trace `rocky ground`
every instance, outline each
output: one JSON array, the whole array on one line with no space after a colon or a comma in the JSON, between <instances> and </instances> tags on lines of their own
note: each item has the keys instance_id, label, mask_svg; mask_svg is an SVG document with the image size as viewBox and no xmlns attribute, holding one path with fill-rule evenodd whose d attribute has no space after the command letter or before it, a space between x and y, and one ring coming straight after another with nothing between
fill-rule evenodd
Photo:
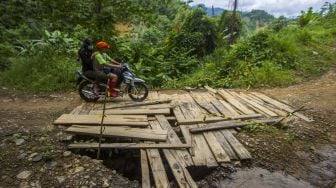
<instances>
[{"instance_id":1,"label":"rocky ground","mask_svg":"<svg viewBox=\"0 0 336 188\"><path fill-rule=\"evenodd\" d=\"M1 107L0 114L0 161L0 187L59 187L138 187L138 182L129 180L103 165L101 161L92 159L86 156L75 155L70 152L65 150L64 145L58 140L62 136L56 128L50 123L62 113L68 112L81 103L81 102L75 93L59 94L55 94L44 96L25 95L2 88L0 95L0 103Z\"/></svg>"},{"instance_id":2,"label":"rocky ground","mask_svg":"<svg viewBox=\"0 0 336 188\"><path fill-rule=\"evenodd\" d=\"M232 187L253 185L258 188L258 185L245 179L263 178L266 186L285 187L289 185L307 187L311 186L322 187L334 187L336 182L336 70L335 68L320 78L306 83L285 88L278 88L257 90L284 101L297 108L303 106L311 110L303 112L316 120L312 123L307 123L301 120L292 120L286 127L258 126L252 126L242 129L237 136L252 154L253 158L252 162L245 164L240 168L233 167L219 168L197 177L201 186L208 187L219 187L228 186ZM52 124L53 120L63 113L68 113L81 102L76 93L60 93L44 95L36 95L26 94L2 88L0 92L0 187L113 187L138 187L139 183L136 179L130 180L126 178L131 176L119 171L115 166L107 164L84 155L77 155L66 150L64 146L59 140L62 136ZM300 178L304 183L283 184L281 183L293 181ZM248 169L253 169L252 176L247 175ZM281 176L292 175L287 179ZM239 181L239 176L244 181ZM276 184L268 184L270 181ZM232 183L235 178L236 182Z\"/></svg>"}]
</instances>

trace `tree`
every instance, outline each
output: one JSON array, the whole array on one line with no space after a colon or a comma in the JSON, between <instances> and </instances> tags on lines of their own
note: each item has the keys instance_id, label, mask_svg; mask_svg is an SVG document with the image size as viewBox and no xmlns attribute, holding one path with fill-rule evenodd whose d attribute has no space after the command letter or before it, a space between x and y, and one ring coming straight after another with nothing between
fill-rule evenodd
<instances>
[{"instance_id":1,"label":"tree","mask_svg":"<svg viewBox=\"0 0 336 188\"><path fill-rule=\"evenodd\" d=\"M241 19L240 14L235 15L237 16L232 17L232 12L226 11L224 11L221 16L219 20L218 27L218 32L219 32L222 39L229 39L232 31L233 35L231 40L233 40L233 42L237 40L241 33L243 24L242 23ZM228 45L228 42L227 43Z\"/></svg>"}]
</instances>

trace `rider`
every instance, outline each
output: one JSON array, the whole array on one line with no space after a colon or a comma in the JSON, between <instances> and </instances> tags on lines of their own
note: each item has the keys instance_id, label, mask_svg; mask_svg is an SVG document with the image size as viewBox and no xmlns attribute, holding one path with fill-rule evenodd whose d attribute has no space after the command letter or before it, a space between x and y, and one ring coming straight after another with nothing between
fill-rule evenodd
<instances>
[{"instance_id":1,"label":"rider","mask_svg":"<svg viewBox=\"0 0 336 188\"><path fill-rule=\"evenodd\" d=\"M96 44L96 47L97 51L93 53L91 58L93 59L93 66L95 71L100 73L100 74L105 71L106 74L108 79L109 79L109 83L110 93L112 97L116 97L117 96L117 92L115 90L116 84L118 79L118 75L114 73L113 73L116 68L122 68L121 64L118 62L114 60L106 54L107 50L111 47L106 43L107 42L101 41ZM106 68L112 68L112 71L108 72L106 72Z\"/></svg>"}]
</instances>

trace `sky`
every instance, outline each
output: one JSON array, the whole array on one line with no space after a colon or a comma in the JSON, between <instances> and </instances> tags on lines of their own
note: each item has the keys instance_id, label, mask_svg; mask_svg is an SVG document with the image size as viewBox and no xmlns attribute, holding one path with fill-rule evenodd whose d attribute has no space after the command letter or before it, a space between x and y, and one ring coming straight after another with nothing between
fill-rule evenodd
<instances>
[{"instance_id":1,"label":"sky","mask_svg":"<svg viewBox=\"0 0 336 188\"><path fill-rule=\"evenodd\" d=\"M260 9L265 10L270 13L278 17L279 16L283 15L287 17L294 17L298 16L301 12L301 10L307 11L309 7L313 7L313 11L319 11L322 6L326 1L331 2L335 2L336 0L238 0L238 10L243 11L250 11L253 9ZM195 1L190 5L202 4L200 3L204 4L209 7L213 6L218 7L226 9L232 9L232 5L234 0L192 0Z\"/></svg>"}]
</instances>

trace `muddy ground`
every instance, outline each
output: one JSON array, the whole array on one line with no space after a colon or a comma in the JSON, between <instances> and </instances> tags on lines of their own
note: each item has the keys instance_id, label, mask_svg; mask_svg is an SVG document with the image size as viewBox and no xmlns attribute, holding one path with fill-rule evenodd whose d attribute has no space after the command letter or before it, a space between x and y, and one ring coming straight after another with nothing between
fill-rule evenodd
<instances>
[{"instance_id":1,"label":"muddy ground","mask_svg":"<svg viewBox=\"0 0 336 188\"><path fill-rule=\"evenodd\" d=\"M336 67L318 79L301 84L285 88L262 89L258 90L283 101L297 108L304 106L309 110L302 113L314 118L315 122L307 123L301 120L294 120L288 123L286 127L256 126L243 128L236 136L244 144L254 157L250 163L214 169L197 177L199 185L203 187L289 187L332 187L336 185ZM139 176L120 171L117 167L89 157L84 155L77 155L66 151L65 147L59 140L60 136L59 132L52 124L53 120L62 114L70 112L73 108L82 103L75 92L40 95L25 94L5 88L0 88L0 95L0 187L128 187L138 187L140 184L138 180Z\"/></svg>"}]
</instances>

